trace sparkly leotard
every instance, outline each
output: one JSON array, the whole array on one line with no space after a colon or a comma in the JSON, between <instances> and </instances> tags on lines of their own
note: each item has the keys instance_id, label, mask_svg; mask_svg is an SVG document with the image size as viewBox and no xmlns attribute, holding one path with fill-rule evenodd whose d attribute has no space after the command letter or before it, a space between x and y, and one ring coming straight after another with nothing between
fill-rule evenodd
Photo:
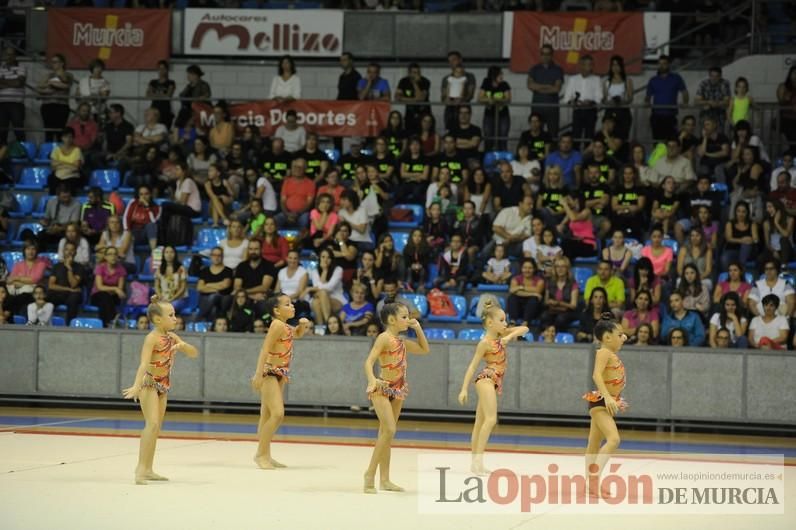
<instances>
[{"instance_id":1,"label":"sparkly leotard","mask_svg":"<svg viewBox=\"0 0 796 530\"><path fill-rule=\"evenodd\" d=\"M493 340L494 344L494 350L484 355L486 366L475 376L474 383L482 379L490 379L494 384L498 395L502 395L503 380L506 367L506 356L505 347L500 338Z\"/></svg>"},{"instance_id":2,"label":"sparkly leotard","mask_svg":"<svg viewBox=\"0 0 796 530\"><path fill-rule=\"evenodd\" d=\"M293 329L290 325L285 325L287 332L285 336L278 341L285 344L285 352L269 352L269 357L266 362L263 377L273 376L280 380L283 376L289 383L290 363L292 359L293 351ZM278 366L273 366L272 357L284 361Z\"/></svg>"},{"instance_id":3,"label":"sparkly leotard","mask_svg":"<svg viewBox=\"0 0 796 530\"><path fill-rule=\"evenodd\" d=\"M368 394L369 398L376 393L383 395L391 400L398 399L405 399L408 394L408 385L406 379L406 371L407 365L405 344L401 338L393 336L391 339L392 344L389 350L382 352L379 357L380 363L380 378L387 384L378 386L374 389L369 389ZM394 371L398 372L396 376L389 380L383 376L388 372Z\"/></svg>"},{"instance_id":4,"label":"sparkly leotard","mask_svg":"<svg viewBox=\"0 0 796 530\"><path fill-rule=\"evenodd\" d=\"M170 375L174 362L174 355L176 351L177 341L170 335L165 335L160 337L158 344L153 347L152 355L149 365L154 368L166 368L167 372L163 375L154 375L151 371L147 371L144 377L142 387L150 387L155 389L158 395L168 393L170 389Z\"/></svg>"},{"instance_id":5,"label":"sparkly leotard","mask_svg":"<svg viewBox=\"0 0 796 530\"><path fill-rule=\"evenodd\" d=\"M607 364L605 370L615 370L617 373L617 377L610 379L604 381L606 385L612 385L618 387L616 394L612 396L616 401L621 411L628 409L628 402L621 397L621 393L624 389L626 385L626 374L624 365L618 355L614 354L617 364L613 365ZM599 390L593 390L583 395L582 398L589 402L589 408L601 407L605 407L605 401Z\"/></svg>"}]
</instances>

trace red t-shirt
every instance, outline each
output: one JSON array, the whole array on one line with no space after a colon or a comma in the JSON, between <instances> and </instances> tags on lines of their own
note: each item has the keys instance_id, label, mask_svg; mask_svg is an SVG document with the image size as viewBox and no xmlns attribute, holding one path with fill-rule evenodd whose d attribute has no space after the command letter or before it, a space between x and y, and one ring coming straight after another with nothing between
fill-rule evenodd
<instances>
[{"instance_id":1,"label":"red t-shirt","mask_svg":"<svg viewBox=\"0 0 796 530\"><path fill-rule=\"evenodd\" d=\"M281 195L285 198L285 202L288 212L297 213L304 211L308 203L308 199L314 199L316 188L312 179L306 178L297 178L292 176L285 179L281 189Z\"/></svg>"},{"instance_id":2,"label":"red t-shirt","mask_svg":"<svg viewBox=\"0 0 796 530\"><path fill-rule=\"evenodd\" d=\"M342 193L346 189L341 185L337 185L334 190L331 190L328 185L323 185L317 190L317 195L322 195L320 194L326 193L332 196L333 200L333 209L336 211L339 207L340 198Z\"/></svg>"},{"instance_id":3,"label":"red t-shirt","mask_svg":"<svg viewBox=\"0 0 796 530\"><path fill-rule=\"evenodd\" d=\"M287 241L284 237L278 236L272 247L265 239L262 242L262 252L261 254L263 259L274 264L280 261L286 260L289 249L289 245Z\"/></svg>"}]
</instances>

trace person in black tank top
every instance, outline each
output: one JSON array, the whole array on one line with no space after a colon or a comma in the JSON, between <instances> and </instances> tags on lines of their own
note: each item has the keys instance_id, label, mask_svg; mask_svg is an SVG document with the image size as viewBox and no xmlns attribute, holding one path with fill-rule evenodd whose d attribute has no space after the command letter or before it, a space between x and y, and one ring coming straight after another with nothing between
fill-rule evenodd
<instances>
[{"instance_id":1,"label":"person in black tank top","mask_svg":"<svg viewBox=\"0 0 796 530\"><path fill-rule=\"evenodd\" d=\"M220 170L217 165L214 163L209 165L208 172L208 179L205 183L205 191L210 201L210 212L213 227L219 227L219 219L221 219L225 225L229 224L228 210L232 202L233 192L227 179L222 179Z\"/></svg>"}]
</instances>

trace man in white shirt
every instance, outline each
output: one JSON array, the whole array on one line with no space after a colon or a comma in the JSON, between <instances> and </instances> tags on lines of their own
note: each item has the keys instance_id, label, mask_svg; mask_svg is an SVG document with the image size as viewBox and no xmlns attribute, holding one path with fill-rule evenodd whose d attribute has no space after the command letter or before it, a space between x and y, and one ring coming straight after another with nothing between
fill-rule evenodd
<instances>
[{"instance_id":1,"label":"man in white shirt","mask_svg":"<svg viewBox=\"0 0 796 530\"><path fill-rule=\"evenodd\" d=\"M6 144L9 130L9 126L14 128L15 137L17 141L25 141L24 127L25 109L23 97L25 92L26 71L24 67L18 64L14 49L9 46L3 51L2 62L0 66L0 146Z\"/></svg>"},{"instance_id":2,"label":"man in white shirt","mask_svg":"<svg viewBox=\"0 0 796 530\"><path fill-rule=\"evenodd\" d=\"M296 111L291 109L286 112L285 117L286 123L278 127L274 135L275 138L279 138L283 140L285 151L293 154L303 148L306 143L306 132L305 128L297 123L297 115Z\"/></svg>"},{"instance_id":3,"label":"man in white shirt","mask_svg":"<svg viewBox=\"0 0 796 530\"><path fill-rule=\"evenodd\" d=\"M593 58L589 55L584 55L579 62L580 73L570 77L567 82L564 98L565 102L574 106L572 132L577 142L584 141L589 142L594 135L597 119L597 106L603 99L604 95L602 82L599 77L593 74Z\"/></svg>"},{"instance_id":4,"label":"man in white shirt","mask_svg":"<svg viewBox=\"0 0 796 530\"><path fill-rule=\"evenodd\" d=\"M676 136L667 140L667 155L656 162L654 168L655 172L660 175L662 180L666 176L672 176L677 186L677 193L682 193L688 190L696 180L696 176L691 161L687 158L681 155L680 148L680 143Z\"/></svg>"},{"instance_id":5,"label":"man in white shirt","mask_svg":"<svg viewBox=\"0 0 796 530\"><path fill-rule=\"evenodd\" d=\"M148 147L153 144L158 145L164 142L168 139L168 131L164 125L160 122L160 113L156 108L151 107L146 110L144 115L145 123L137 126L134 133L133 143L140 155L144 155Z\"/></svg>"},{"instance_id":6,"label":"man in white shirt","mask_svg":"<svg viewBox=\"0 0 796 530\"><path fill-rule=\"evenodd\" d=\"M521 256L523 242L531 235L531 223L533 207L533 197L526 194L517 206L502 208L493 222L493 239L483 250L481 257L485 259L491 257L495 244L500 243L506 245L508 256Z\"/></svg>"}]
</instances>

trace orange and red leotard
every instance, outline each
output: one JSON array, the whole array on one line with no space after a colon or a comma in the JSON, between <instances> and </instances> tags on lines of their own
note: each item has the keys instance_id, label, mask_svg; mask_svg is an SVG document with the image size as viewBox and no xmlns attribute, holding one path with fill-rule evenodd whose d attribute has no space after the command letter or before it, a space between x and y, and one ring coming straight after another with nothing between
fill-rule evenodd
<instances>
[{"instance_id":1,"label":"orange and red leotard","mask_svg":"<svg viewBox=\"0 0 796 530\"><path fill-rule=\"evenodd\" d=\"M386 384L369 390L368 394L369 398L374 394L378 393L383 395L391 400L398 399L405 399L408 394L408 385L406 379L406 371L407 365L405 344L401 338L393 336L390 349L381 353L379 357L380 363L380 377ZM389 379L384 376L389 372L396 372L395 376Z\"/></svg>"},{"instance_id":2,"label":"orange and red leotard","mask_svg":"<svg viewBox=\"0 0 796 530\"><path fill-rule=\"evenodd\" d=\"M278 341L285 345L285 352L270 352L264 368L263 377L273 376L281 380L282 376L289 382L290 363L292 359L293 351L293 328L289 325L285 325L287 332L285 336ZM281 360L280 366L274 366L271 360L275 361L277 359Z\"/></svg>"},{"instance_id":3,"label":"orange and red leotard","mask_svg":"<svg viewBox=\"0 0 796 530\"><path fill-rule=\"evenodd\" d=\"M506 356L505 347L501 339L494 339L494 349L484 355L486 366L475 376L474 383L482 379L490 379L494 384L498 395L502 395L503 380L506 367Z\"/></svg>"},{"instance_id":4,"label":"orange and red leotard","mask_svg":"<svg viewBox=\"0 0 796 530\"><path fill-rule=\"evenodd\" d=\"M626 374L624 365L620 358L615 354L617 365L606 365L606 370L613 370L617 373L617 377L610 379L604 381L606 385L610 385L618 387L616 394L612 396L617 403L621 411L626 410L629 406L626 400L621 397L621 393L626 385ZM592 390L581 397L588 402L589 408L602 407L606 406L604 398L598 390Z\"/></svg>"},{"instance_id":5,"label":"orange and red leotard","mask_svg":"<svg viewBox=\"0 0 796 530\"><path fill-rule=\"evenodd\" d=\"M174 363L174 357L176 350L176 340L170 335L164 335L160 337L159 342L153 349L151 359L149 365L154 368L167 368L167 372L163 375L156 375L147 370L141 387L150 387L155 389L158 395L168 393L170 389L170 373Z\"/></svg>"}]
</instances>

